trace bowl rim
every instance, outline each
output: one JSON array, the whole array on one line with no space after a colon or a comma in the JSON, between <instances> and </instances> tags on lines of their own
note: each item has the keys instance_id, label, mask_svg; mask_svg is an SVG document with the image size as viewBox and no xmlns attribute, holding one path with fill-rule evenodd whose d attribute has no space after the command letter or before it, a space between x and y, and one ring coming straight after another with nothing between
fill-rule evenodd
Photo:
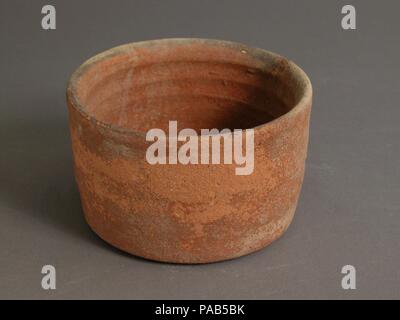
<instances>
[{"instance_id":1,"label":"bowl rim","mask_svg":"<svg viewBox=\"0 0 400 320\"><path fill-rule=\"evenodd\" d=\"M68 81L66 92L67 102L85 118L96 126L124 135L146 137L146 132L126 128L110 123L99 120L93 115L88 112L78 98L77 91L77 84L80 78L89 68L102 61L128 52L137 47L143 47L161 44L173 44L202 43L206 45L223 46L228 46L236 48L241 51L246 53L251 52L255 55L257 54L266 57L270 57L275 60L282 59L288 63L291 73L300 79L304 84L303 94L297 103L287 112L272 120L250 128L246 128L242 131L253 128L255 133L262 129L272 128L278 126L285 121L293 117L297 114L311 105L313 91L311 81L305 72L296 64L291 60L285 57L270 51L263 49L246 45L238 42L215 39L201 38L166 38L164 39L158 39L133 42L113 47L97 54L88 59L84 62L73 72ZM221 132L215 135L224 135Z\"/></svg>"}]
</instances>

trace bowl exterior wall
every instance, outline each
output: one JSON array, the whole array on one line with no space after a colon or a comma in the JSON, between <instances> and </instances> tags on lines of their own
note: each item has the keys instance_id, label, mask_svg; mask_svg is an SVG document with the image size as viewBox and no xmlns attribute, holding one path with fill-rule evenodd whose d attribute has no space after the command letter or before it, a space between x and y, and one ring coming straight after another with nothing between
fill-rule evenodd
<instances>
[{"instance_id":1,"label":"bowl exterior wall","mask_svg":"<svg viewBox=\"0 0 400 320\"><path fill-rule=\"evenodd\" d=\"M75 175L86 220L95 233L112 245L131 254L154 260L178 263L206 263L234 258L259 250L281 236L289 226L295 211L303 179L307 151L311 102L306 106L266 125L254 129L254 172L246 176L235 175L236 164L184 165L180 164L150 165L146 160L146 151L149 144L143 136L119 132L97 124L83 115L68 101L69 116Z\"/></svg>"}]
</instances>

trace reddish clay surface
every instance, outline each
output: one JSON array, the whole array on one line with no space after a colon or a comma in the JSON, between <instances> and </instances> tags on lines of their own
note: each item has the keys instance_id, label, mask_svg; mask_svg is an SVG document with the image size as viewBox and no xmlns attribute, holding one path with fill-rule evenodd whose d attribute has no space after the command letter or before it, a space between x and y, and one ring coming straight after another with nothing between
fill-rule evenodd
<instances>
[{"instance_id":1,"label":"reddish clay surface","mask_svg":"<svg viewBox=\"0 0 400 320\"><path fill-rule=\"evenodd\" d=\"M225 41L194 39L166 39L129 44L109 50L87 61L72 75L67 92L75 173L87 222L96 233L107 242L129 253L153 260L182 263L206 263L238 257L263 248L283 234L293 218L302 184L307 148L312 95L311 83L303 71L287 59L263 50ZM184 165L149 165L144 154L151 143L145 140L146 131L153 128L168 130L168 120L178 120L178 128L208 129L217 128L255 128L254 145L254 173L247 176L235 175L236 164Z\"/></svg>"}]
</instances>

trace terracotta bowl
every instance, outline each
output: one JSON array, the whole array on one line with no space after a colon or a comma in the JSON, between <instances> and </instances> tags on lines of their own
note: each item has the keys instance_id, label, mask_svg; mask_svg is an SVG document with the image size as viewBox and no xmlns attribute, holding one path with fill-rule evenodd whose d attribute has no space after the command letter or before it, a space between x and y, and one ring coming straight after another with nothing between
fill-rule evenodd
<instances>
[{"instance_id":1,"label":"terracotta bowl","mask_svg":"<svg viewBox=\"0 0 400 320\"><path fill-rule=\"evenodd\" d=\"M206 263L238 257L261 249L282 235L288 227L294 215L303 179L307 149L312 95L311 83L305 73L292 62L274 53L232 42L201 39L165 39L128 44L108 50L88 60L73 73L67 89L67 96L75 175L86 220L95 233L112 245L131 254L154 260L181 263ZM145 140L148 130L158 128L168 132L170 120L177 120L178 129L191 128L200 133L200 129L254 129L254 171L247 175L235 175L236 164L150 164L146 159L146 151L153 142Z\"/></svg>"}]
</instances>

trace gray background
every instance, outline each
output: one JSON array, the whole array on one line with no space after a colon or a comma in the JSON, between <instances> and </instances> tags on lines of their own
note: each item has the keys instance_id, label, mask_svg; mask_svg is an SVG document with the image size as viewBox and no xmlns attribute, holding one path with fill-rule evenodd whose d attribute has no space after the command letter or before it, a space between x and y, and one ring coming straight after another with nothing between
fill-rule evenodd
<instances>
[{"instance_id":1,"label":"gray background","mask_svg":"<svg viewBox=\"0 0 400 320\"><path fill-rule=\"evenodd\" d=\"M259 299L302 298L308 299L400 298L400 234L399 105L400 7L398 1L184 1L0 1L0 149L0 298L128 298L132 299L185 298ZM203 37L237 41L283 54L298 63L311 77L315 93L311 127L310 145L305 180L295 219L285 236L264 250L236 260L208 265L186 266L157 263L130 256L112 248L91 232L84 221L78 193L73 177L65 95L66 82L73 69L94 54L122 43L166 37ZM57 28L54 32L41 30L41 6L54 3L57 11ZM341 30L341 7L349 2L357 8L357 31ZM57 270L57 288L54 292L41 290L41 267L51 263ZM357 268L357 290L341 290L341 267L348 263Z\"/></svg>"}]
</instances>

